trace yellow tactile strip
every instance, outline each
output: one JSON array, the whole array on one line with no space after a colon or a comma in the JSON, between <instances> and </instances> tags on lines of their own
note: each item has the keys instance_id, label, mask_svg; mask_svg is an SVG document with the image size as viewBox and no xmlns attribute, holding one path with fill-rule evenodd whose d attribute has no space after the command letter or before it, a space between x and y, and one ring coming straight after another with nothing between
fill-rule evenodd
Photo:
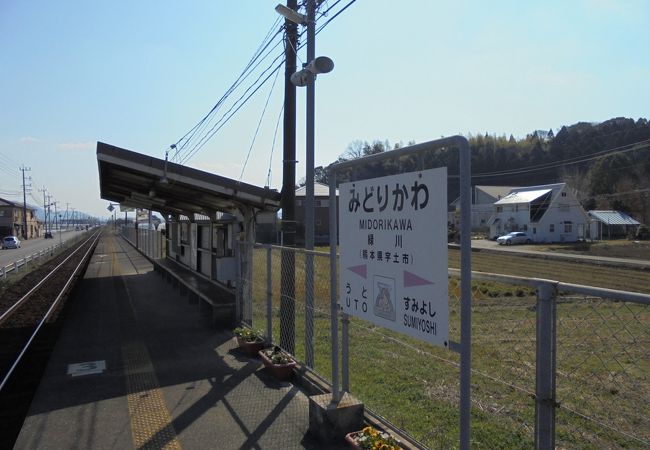
<instances>
[{"instance_id":1,"label":"yellow tactile strip","mask_svg":"<svg viewBox=\"0 0 650 450\"><path fill-rule=\"evenodd\" d=\"M126 378L128 406L131 419L132 438L136 449L148 448L165 449L181 449L180 443L179 443L160 389L146 348L143 344L135 342L123 345L122 352Z\"/></svg>"},{"instance_id":2,"label":"yellow tactile strip","mask_svg":"<svg viewBox=\"0 0 650 450\"><path fill-rule=\"evenodd\" d=\"M133 443L136 449L182 449L171 421L171 417L164 401L146 345L140 341L136 340L122 344L122 357L126 379L127 397L131 426ZM109 250L112 255L112 275L122 277L117 259L114 238L110 238ZM131 303L130 291L126 288L129 303Z\"/></svg>"}]
</instances>

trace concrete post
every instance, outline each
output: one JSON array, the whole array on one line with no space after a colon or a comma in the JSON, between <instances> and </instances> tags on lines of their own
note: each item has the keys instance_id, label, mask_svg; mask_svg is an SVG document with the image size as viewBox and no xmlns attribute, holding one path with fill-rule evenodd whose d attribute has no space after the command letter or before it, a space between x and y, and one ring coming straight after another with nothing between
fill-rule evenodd
<instances>
[{"instance_id":1,"label":"concrete post","mask_svg":"<svg viewBox=\"0 0 650 450\"><path fill-rule=\"evenodd\" d=\"M556 301L557 289L554 283L543 283L538 287L536 314L536 401L535 428L535 449L540 450L551 450L555 448L555 419L556 397Z\"/></svg>"}]
</instances>

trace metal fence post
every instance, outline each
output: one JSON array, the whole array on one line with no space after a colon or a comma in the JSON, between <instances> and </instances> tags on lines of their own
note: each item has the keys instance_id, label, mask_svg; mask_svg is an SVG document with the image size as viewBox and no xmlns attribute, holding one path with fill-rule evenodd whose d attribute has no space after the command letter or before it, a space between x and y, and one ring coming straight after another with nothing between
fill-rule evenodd
<instances>
[{"instance_id":1,"label":"metal fence post","mask_svg":"<svg viewBox=\"0 0 650 450\"><path fill-rule=\"evenodd\" d=\"M348 330L350 319L348 314L343 313L341 320L342 325L341 328L341 366L341 382L343 391L350 392L349 381L349 339Z\"/></svg>"},{"instance_id":2,"label":"metal fence post","mask_svg":"<svg viewBox=\"0 0 650 450\"><path fill-rule=\"evenodd\" d=\"M236 278L237 282L236 289L236 299L235 306L236 318L236 322L240 322L242 319L242 308L243 296L242 294L243 290L242 286L243 282L242 277L242 270L241 265L242 261L241 254L243 247L243 243L237 241L236 246Z\"/></svg>"},{"instance_id":3,"label":"metal fence post","mask_svg":"<svg viewBox=\"0 0 650 450\"><path fill-rule=\"evenodd\" d=\"M339 381L339 357L338 334L338 313L339 309L338 300L337 257L337 246L338 242L337 227L336 171L330 171L329 178L329 225L330 247L330 299L331 329L332 361L332 397L331 402L336 404L340 400Z\"/></svg>"},{"instance_id":4,"label":"metal fence post","mask_svg":"<svg viewBox=\"0 0 650 450\"><path fill-rule=\"evenodd\" d=\"M546 282L538 285L536 312L536 400L535 423L535 449L540 450L555 449L555 427L556 387L556 302L557 288L555 283Z\"/></svg>"},{"instance_id":5,"label":"metal fence post","mask_svg":"<svg viewBox=\"0 0 650 450\"><path fill-rule=\"evenodd\" d=\"M271 245L267 245L267 259L266 263L267 277L267 303L266 307L267 321L267 332L266 334L268 339L271 343L273 342L272 327L272 304L273 300L272 277L272 249Z\"/></svg>"},{"instance_id":6,"label":"metal fence post","mask_svg":"<svg viewBox=\"0 0 650 450\"><path fill-rule=\"evenodd\" d=\"M305 254L306 261L305 276L305 289L306 293L305 310L305 356L306 354L305 364L312 369L314 366L314 284L314 255L310 251L314 249L312 244L312 248L307 250Z\"/></svg>"}]
</instances>

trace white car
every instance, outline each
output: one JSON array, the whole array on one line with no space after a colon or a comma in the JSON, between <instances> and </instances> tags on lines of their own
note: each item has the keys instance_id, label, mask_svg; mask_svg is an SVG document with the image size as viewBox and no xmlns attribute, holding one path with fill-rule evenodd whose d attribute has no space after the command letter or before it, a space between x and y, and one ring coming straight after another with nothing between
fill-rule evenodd
<instances>
[{"instance_id":1,"label":"white car","mask_svg":"<svg viewBox=\"0 0 650 450\"><path fill-rule=\"evenodd\" d=\"M498 237L497 241L500 245L523 244L528 244L532 243L532 239L524 232L512 232L502 236Z\"/></svg>"},{"instance_id":2,"label":"white car","mask_svg":"<svg viewBox=\"0 0 650 450\"><path fill-rule=\"evenodd\" d=\"M3 238L2 243L2 249L16 249L21 247L21 242L17 237L13 236L8 236Z\"/></svg>"}]
</instances>

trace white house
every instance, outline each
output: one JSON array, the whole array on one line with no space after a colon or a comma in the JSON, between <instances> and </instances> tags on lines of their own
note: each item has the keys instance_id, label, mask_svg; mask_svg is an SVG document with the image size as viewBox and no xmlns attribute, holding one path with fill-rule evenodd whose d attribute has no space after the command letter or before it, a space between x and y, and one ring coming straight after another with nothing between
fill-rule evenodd
<instances>
[{"instance_id":1,"label":"white house","mask_svg":"<svg viewBox=\"0 0 650 450\"><path fill-rule=\"evenodd\" d=\"M514 188L504 197L493 204L493 216L489 219L490 236L497 236L513 231L526 231L534 242L573 242L585 238L588 227L589 219L586 213L571 190L567 187L566 182L548 185Z\"/></svg>"},{"instance_id":2,"label":"white house","mask_svg":"<svg viewBox=\"0 0 650 450\"><path fill-rule=\"evenodd\" d=\"M475 231L478 230L486 230L488 227L488 222L494 211L494 203L507 195L515 187L503 186L484 186L476 185L473 190L471 210L471 229ZM449 213L448 221L458 228L460 217L460 196L450 204L451 210Z\"/></svg>"}]
</instances>

